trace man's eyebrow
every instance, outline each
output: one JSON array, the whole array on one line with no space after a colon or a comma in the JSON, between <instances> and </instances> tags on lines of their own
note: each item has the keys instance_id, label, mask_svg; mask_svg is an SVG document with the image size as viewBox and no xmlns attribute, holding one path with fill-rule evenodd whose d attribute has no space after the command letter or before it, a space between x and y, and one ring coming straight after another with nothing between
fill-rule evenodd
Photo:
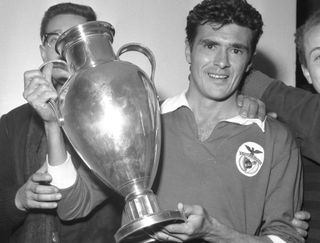
<instances>
[{"instance_id":1,"label":"man's eyebrow","mask_svg":"<svg viewBox=\"0 0 320 243\"><path fill-rule=\"evenodd\" d=\"M310 50L309 54L310 56L313 52L318 51L320 50L320 46L318 46Z\"/></svg>"},{"instance_id":2,"label":"man's eyebrow","mask_svg":"<svg viewBox=\"0 0 320 243\"><path fill-rule=\"evenodd\" d=\"M228 46L230 46L234 48L244 50L248 52L249 52L249 47L247 45L239 43L232 43ZM207 39L202 39L198 42L201 44L205 44L207 45L209 44L217 46L220 45L219 42L213 40Z\"/></svg>"},{"instance_id":3,"label":"man's eyebrow","mask_svg":"<svg viewBox=\"0 0 320 243\"><path fill-rule=\"evenodd\" d=\"M249 52L249 47L246 45L239 43L234 43L230 45L235 48L244 50L248 52Z\"/></svg>"},{"instance_id":4,"label":"man's eyebrow","mask_svg":"<svg viewBox=\"0 0 320 243\"><path fill-rule=\"evenodd\" d=\"M215 41L208 39L202 39L198 42L201 44L207 44L218 45L220 44L216 41Z\"/></svg>"}]
</instances>

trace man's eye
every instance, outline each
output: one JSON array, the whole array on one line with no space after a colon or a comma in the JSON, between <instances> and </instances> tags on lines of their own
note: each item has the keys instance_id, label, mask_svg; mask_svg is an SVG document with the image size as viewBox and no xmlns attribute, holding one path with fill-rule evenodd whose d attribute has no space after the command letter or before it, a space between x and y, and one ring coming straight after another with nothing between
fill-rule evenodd
<instances>
[{"instance_id":1,"label":"man's eye","mask_svg":"<svg viewBox=\"0 0 320 243\"><path fill-rule=\"evenodd\" d=\"M216 46L214 44L210 43L206 43L205 42L204 47L208 49L212 49Z\"/></svg>"},{"instance_id":2,"label":"man's eye","mask_svg":"<svg viewBox=\"0 0 320 243\"><path fill-rule=\"evenodd\" d=\"M320 55L318 55L314 57L314 61L315 61L319 62L320 60Z\"/></svg>"},{"instance_id":3,"label":"man's eye","mask_svg":"<svg viewBox=\"0 0 320 243\"><path fill-rule=\"evenodd\" d=\"M51 44L55 44L57 41L58 37L51 37L50 39L49 37L48 43Z\"/></svg>"},{"instance_id":4,"label":"man's eye","mask_svg":"<svg viewBox=\"0 0 320 243\"><path fill-rule=\"evenodd\" d=\"M242 50L238 49L234 49L231 51L235 54L242 54Z\"/></svg>"},{"instance_id":5,"label":"man's eye","mask_svg":"<svg viewBox=\"0 0 320 243\"><path fill-rule=\"evenodd\" d=\"M212 49L213 48L213 44L208 44L207 47L208 49Z\"/></svg>"}]
</instances>

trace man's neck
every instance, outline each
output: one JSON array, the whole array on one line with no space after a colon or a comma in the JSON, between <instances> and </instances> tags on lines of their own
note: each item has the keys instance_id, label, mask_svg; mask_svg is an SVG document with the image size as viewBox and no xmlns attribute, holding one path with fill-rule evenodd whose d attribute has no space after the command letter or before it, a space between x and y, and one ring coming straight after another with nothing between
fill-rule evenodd
<instances>
[{"instance_id":1,"label":"man's neck","mask_svg":"<svg viewBox=\"0 0 320 243\"><path fill-rule=\"evenodd\" d=\"M222 101L218 101L210 99L204 97L200 99L192 97L192 94L188 91L186 95L187 100L193 112L198 129L199 140L203 141L206 140L211 134L213 130L219 122L236 116L239 114L238 105L237 107L236 98L237 94L236 93L231 96L227 99Z\"/></svg>"}]
</instances>

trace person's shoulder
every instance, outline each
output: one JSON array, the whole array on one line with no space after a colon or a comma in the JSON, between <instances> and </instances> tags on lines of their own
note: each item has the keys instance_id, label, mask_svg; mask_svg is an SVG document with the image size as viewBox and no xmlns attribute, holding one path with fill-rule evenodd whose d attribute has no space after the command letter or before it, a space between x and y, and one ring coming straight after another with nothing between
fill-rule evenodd
<instances>
[{"instance_id":1,"label":"person's shoulder","mask_svg":"<svg viewBox=\"0 0 320 243\"><path fill-rule=\"evenodd\" d=\"M256 80L260 80L268 82L276 81L276 79L272 78L266 74L258 70L254 69L252 70L250 70L246 76L246 79L255 81Z\"/></svg>"},{"instance_id":2,"label":"person's shoulder","mask_svg":"<svg viewBox=\"0 0 320 243\"><path fill-rule=\"evenodd\" d=\"M28 124L32 117L34 112L33 108L28 104L24 104L20 106L15 108L7 113L1 116L1 126L11 130L20 130Z\"/></svg>"},{"instance_id":3,"label":"person's shoulder","mask_svg":"<svg viewBox=\"0 0 320 243\"><path fill-rule=\"evenodd\" d=\"M273 130L277 129L285 131L289 131L289 129L287 125L280 121L272 117L268 116L266 116L265 124L268 129L272 129Z\"/></svg>"},{"instance_id":4,"label":"person's shoulder","mask_svg":"<svg viewBox=\"0 0 320 243\"><path fill-rule=\"evenodd\" d=\"M290 139L288 140L294 140L293 131L284 123L278 120L268 116L266 117L265 126L265 131L278 141Z\"/></svg>"},{"instance_id":5,"label":"person's shoulder","mask_svg":"<svg viewBox=\"0 0 320 243\"><path fill-rule=\"evenodd\" d=\"M7 113L2 116L5 117L8 119L22 119L31 116L33 111L32 107L28 104L27 103L22 105L21 105L13 109Z\"/></svg>"}]
</instances>

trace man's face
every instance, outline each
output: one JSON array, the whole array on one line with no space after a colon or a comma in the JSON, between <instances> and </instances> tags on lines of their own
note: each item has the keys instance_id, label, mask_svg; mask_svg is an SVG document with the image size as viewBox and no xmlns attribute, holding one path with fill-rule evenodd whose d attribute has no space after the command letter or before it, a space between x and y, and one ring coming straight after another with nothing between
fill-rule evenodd
<instances>
[{"instance_id":1,"label":"man's face","mask_svg":"<svg viewBox=\"0 0 320 243\"><path fill-rule=\"evenodd\" d=\"M317 92L320 93L320 25L317 25L305 33L304 40L305 55L306 61L306 66L302 66L303 73L309 83L312 84Z\"/></svg>"},{"instance_id":2,"label":"man's face","mask_svg":"<svg viewBox=\"0 0 320 243\"><path fill-rule=\"evenodd\" d=\"M226 25L218 29L213 29L211 24L206 24L198 27L198 31L191 48L187 41L186 44L186 58L190 66L191 73L190 78L190 85L189 92L195 93L196 97L219 101L226 99L232 95L237 88L241 80L244 73L250 68L251 54L251 43L253 36L253 32L248 28L239 26L235 24Z\"/></svg>"},{"instance_id":3,"label":"man's face","mask_svg":"<svg viewBox=\"0 0 320 243\"><path fill-rule=\"evenodd\" d=\"M61 58L55 50L55 43L58 38L60 34L72 27L86 22L85 18L81 16L70 14L62 14L56 16L50 20L47 26L46 31L47 37L43 45L40 46L40 50L43 61L46 62L52 60L60 59ZM52 82L55 88L59 89L66 80L68 78L69 74L65 65L61 64L54 64L52 72Z\"/></svg>"}]
</instances>

